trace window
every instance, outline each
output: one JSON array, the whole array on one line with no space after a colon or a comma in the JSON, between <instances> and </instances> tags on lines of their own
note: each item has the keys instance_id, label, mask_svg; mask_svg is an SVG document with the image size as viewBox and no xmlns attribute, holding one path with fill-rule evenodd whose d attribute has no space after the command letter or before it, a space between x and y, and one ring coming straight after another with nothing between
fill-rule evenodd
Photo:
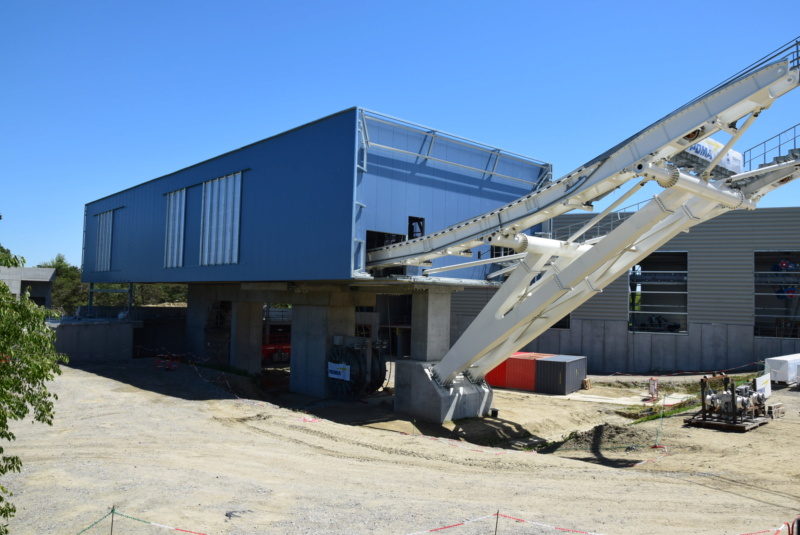
<instances>
[{"instance_id":1,"label":"window","mask_svg":"<svg viewBox=\"0 0 800 535\"><path fill-rule=\"evenodd\" d=\"M111 270L111 257L112 241L113 219L113 210L97 214L97 236L95 266L95 271L101 272Z\"/></svg>"},{"instance_id":2,"label":"window","mask_svg":"<svg viewBox=\"0 0 800 535\"><path fill-rule=\"evenodd\" d=\"M366 249L368 250L387 246L407 240L405 235L366 230ZM406 275L406 269L403 265L398 267L389 267L374 269L372 271L373 275L377 277L384 277L392 275Z\"/></svg>"},{"instance_id":3,"label":"window","mask_svg":"<svg viewBox=\"0 0 800 535\"><path fill-rule=\"evenodd\" d=\"M800 295L800 251L784 252L767 251L754 253L754 335L759 336L785 338L800 338Z\"/></svg>"},{"instance_id":4,"label":"window","mask_svg":"<svg viewBox=\"0 0 800 535\"><path fill-rule=\"evenodd\" d=\"M167 202L165 244L164 267L168 268L183 267L183 262L185 215L185 206L186 190L182 189L167 194L166 198Z\"/></svg>"},{"instance_id":5,"label":"window","mask_svg":"<svg viewBox=\"0 0 800 535\"><path fill-rule=\"evenodd\" d=\"M425 219L420 217L408 216L408 240L413 239L421 237L425 234Z\"/></svg>"},{"instance_id":6,"label":"window","mask_svg":"<svg viewBox=\"0 0 800 535\"><path fill-rule=\"evenodd\" d=\"M238 255L241 197L241 174L240 172L203 183L203 191L200 256L200 266L234 264L238 263Z\"/></svg>"},{"instance_id":7,"label":"window","mask_svg":"<svg viewBox=\"0 0 800 535\"><path fill-rule=\"evenodd\" d=\"M654 252L629 270L629 327L630 331L651 332L687 332L687 252Z\"/></svg>"}]
</instances>

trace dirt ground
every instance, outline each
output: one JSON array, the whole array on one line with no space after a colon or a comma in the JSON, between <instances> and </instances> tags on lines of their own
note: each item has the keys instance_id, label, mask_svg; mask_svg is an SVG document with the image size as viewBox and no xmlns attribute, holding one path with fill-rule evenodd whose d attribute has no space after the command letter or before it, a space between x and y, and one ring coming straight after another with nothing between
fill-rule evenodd
<instances>
[{"instance_id":1,"label":"dirt ground","mask_svg":"<svg viewBox=\"0 0 800 535\"><path fill-rule=\"evenodd\" d=\"M0 483L12 490L18 514L10 523L12 534L152 534L173 531L219 535L274 533L299 534L413 534L436 530L451 535L556 533L563 530L607 534L739 534L774 530L800 513L800 467L796 443L800 421L800 390L778 389L769 402L783 402L787 414L745 434L687 427L681 415L634 425L617 413L622 406L496 389L497 418L472 419L441 426L420 424L393 416L388 394L362 402L322 402L274 391L270 401L255 400L241 379L185 365L173 372L154 368L150 361L135 360L119 364L78 368L67 367L51 386L59 395L53 427L25 422L13 425L17 438L5 451L22 456L23 472L5 476ZM643 396L644 385L620 389L596 386L586 393L599 397ZM541 454L517 449L567 436L572 439ZM220 387L231 385L242 398Z\"/></svg>"}]
</instances>

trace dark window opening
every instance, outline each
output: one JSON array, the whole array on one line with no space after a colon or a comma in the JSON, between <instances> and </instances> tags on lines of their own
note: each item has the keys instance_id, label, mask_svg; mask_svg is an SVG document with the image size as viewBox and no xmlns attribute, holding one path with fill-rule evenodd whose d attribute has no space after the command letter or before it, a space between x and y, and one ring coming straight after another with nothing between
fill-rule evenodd
<instances>
[{"instance_id":1,"label":"dark window opening","mask_svg":"<svg viewBox=\"0 0 800 535\"><path fill-rule=\"evenodd\" d=\"M422 237L425 233L425 219L420 217L409 216L408 221L408 239L412 239Z\"/></svg>"},{"instance_id":2,"label":"dark window opening","mask_svg":"<svg viewBox=\"0 0 800 535\"><path fill-rule=\"evenodd\" d=\"M639 332L686 332L688 321L688 285L688 254L684 252L656 252L651 254L629 270L629 330Z\"/></svg>"},{"instance_id":3,"label":"dark window opening","mask_svg":"<svg viewBox=\"0 0 800 535\"><path fill-rule=\"evenodd\" d=\"M367 230L366 233L366 246L367 250L383 247L407 240L405 235L382 232Z\"/></svg>"},{"instance_id":4,"label":"dark window opening","mask_svg":"<svg viewBox=\"0 0 800 535\"><path fill-rule=\"evenodd\" d=\"M383 247L407 240L405 235L366 230L366 246L367 250ZM403 265L398 267L388 267L373 269L372 274L377 277L384 277L394 275L406 275L406 269Z\"/></svg>"},{"instance_id":5,"label":"dark window opening","mask_svg":"<svg viewBox=\"0 0 800 535\"><path fill-rule=\"evenodd\" d=\"M569 314L557 321L551 328L556 329L570 329L571 325L570 319L570 315Z\"/></svg>"},{"instance_id":6,"label":"dark window opening","mask_svg":"<svg viewBox=\"0 0 800 535\"><path fill-rule=\"evenodd\" d=\"M754 253L754 336L785 338L800 338L800 251L767 251Z\"/></svg>"}]
</instances>

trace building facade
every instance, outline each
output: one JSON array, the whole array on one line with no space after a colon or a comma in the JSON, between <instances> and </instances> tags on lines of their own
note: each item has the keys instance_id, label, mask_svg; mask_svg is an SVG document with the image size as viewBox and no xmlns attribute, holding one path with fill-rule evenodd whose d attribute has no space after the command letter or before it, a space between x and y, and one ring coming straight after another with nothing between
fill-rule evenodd
<instances>
[{"instance_id":1,"label":"building facade","mask_svg":"<svg viewBox=\"0 0 800 535\"><path fill-rule=\"evenodd\" d=\"M395 308L392 298L406 296L409 322L394 329L383 326L398 353L423 362L438 359L450 348L450 294L466 286L490 286L485 279L489 265L457 270L437 278L421 277L423 267L404 265L369 271L366 265L366 250L421 236L481 214L535 190L550 179L550 164L359 108L352 108L85 205L83 280L89 283L188 283L189 299L186 321L186 350L199 359L210 359L254 373L261 372L265 304L291 304L291 390L320 397L328 396L327 360L335 341L368 330L374 339L380 336L381 327L374 328L382 304ZM430 263L435 268L465 260L445 256ZM485 258L493 252L488 246L470 251L475 259Z\"/></svg>"},{"instance_id":2,"label":"building facade","mask_svg":"<svg viewBox=\"0 0 800 535\"><path fill-rule=\"evenodd\" d=\"M557 328L552 328L526 347L527 351L588 356L588 372L606 374L618 372L640 374L745 369L754 367L753 363L770 357L800 352L800 269L800 208L760 208L754 211L731 211L677 236L570 314ZM467 289L453 297L453 338L457 337L493 292L485 289ZM551 234L558 239L565 239L592 216L584 214L566 214L553 220ZM598 227L605 228L615 223L609 218Z\"/></svg>"}]
</instances>

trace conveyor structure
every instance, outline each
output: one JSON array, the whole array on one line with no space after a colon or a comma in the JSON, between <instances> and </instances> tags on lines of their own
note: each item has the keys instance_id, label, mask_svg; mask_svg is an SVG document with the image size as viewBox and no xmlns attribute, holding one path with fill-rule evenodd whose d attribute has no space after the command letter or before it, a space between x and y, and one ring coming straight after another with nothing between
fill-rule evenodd
<instances>
[{"instance_id":1,"label":"conveyor structure","mask_svg":"<svg viewBox=\"0 0 800 535\"><path fill-rule=\"evenodd\" d=\"M795 40L563 177L493 211L431 234L367 252L367 265L371 268L402 265L428 265L432 259L446 255L461 255L482 243L514 249L517 254L503 259L516 261L505 273L507 277L497 293L439 363L422 363L411 373L415 398L402 400L403 411L432 422L489 414L492 391L483 379L487 373L674 236L727 211L739 209L754 210L761 197L800 176L800 160L795 159L740 174L714 173L718 163L754 121L780 97L798 86L799 40ZM568 239L562 241L526 235L524 230L574 209L592 210L592 204L618 188L627 188L619 198ZM664 190L602 237L583 240L584 234L651 180ZM728 134L725 146L705 168L692 171L677 166L681 152L716 133Z\"/></svg>"}]
</instances>

